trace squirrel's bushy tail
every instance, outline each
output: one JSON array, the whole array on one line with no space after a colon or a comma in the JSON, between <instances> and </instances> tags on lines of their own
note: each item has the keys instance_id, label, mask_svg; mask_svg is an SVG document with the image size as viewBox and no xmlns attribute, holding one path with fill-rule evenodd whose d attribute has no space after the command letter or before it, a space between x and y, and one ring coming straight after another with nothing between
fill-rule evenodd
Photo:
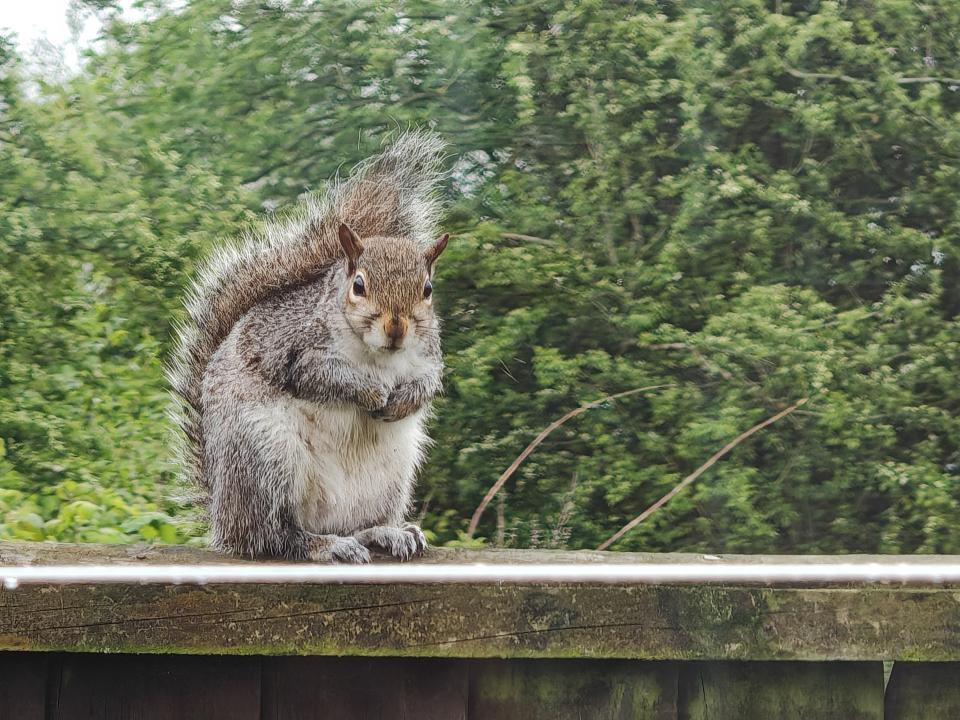
<instances>
[{"instance_id":1,"label":"squirrel's bushy tail","mask_svg":"<svg viewBox=\"0 0 960 720\"><path fill-rule=\"evenodd\" d=\"M173 394L172 418L179 429L180 459L184 478L202 491L207 490L201 467L203 453L201 385L208 362L236 323L251 307L284 287L298 285L316 277L342 254L337 234L340 222L347 222L360 236L408 236L426 248L435 238L440 206L437 190L442 177L443 141L434 133L420 130L403 133L380 153L357 165L347 179L333 179L322 193L310 199L294 214L281 221L269 221L214 251L200 269L185 299L186 316L176 329L176 343L166 374Z\"/></svg>"}]
</instances>

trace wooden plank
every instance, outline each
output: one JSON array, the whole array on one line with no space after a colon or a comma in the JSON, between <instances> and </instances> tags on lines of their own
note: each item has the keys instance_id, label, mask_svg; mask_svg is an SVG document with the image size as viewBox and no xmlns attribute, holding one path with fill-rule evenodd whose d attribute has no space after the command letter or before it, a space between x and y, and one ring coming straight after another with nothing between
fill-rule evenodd
<instances>
[{"instance_id":1,"label":"wooden plank","mask_svg":"<svg viewBox=\"0 0 960 720\"><path fill-rule=\"evenodd\" d=\"M195 718L214 720L257 720L260 716L260 658L178 656L64 655L58 682L51 687L49 705L51 720L75 720L79 718L110 718L162 720L188 720Z\"/></svg>"},{"instance_id":2,"label":"wooden plank","mask_svg":"<svg viewBox=\"0 0 960 720\"><path fill-rule=\"evenodd\" d=\"M615 564L648 563L714 565L730 561L760 565L785 563L817 565L830 564L859 564L919 562L926 564L957 565L960 561L960 555L862 555L855 554L834 556L812 555L706 555L695 553L662 553L503 549L499 548L468 549L456 548L430 548L426 555L411 562L426 564L455 563L501 563L522 565L547 563L572 564L610 563ZM113 545L15 541L0 541L0 565L105 564L255 564L259 562L220 554L195 547L145 544ZM375 556L375 562L392 562L388 557Z\"/></svg>"},{"instance_id":3,"label":"wooden plank","mask_svg":"<svg viewBox=\"0 0 960 720\"><path fill-rule=\"evenodd\" d=\"M918 720L960 718L960 663L901 662L897 661L894 665L886 691L886 720Z\"/></svg>"},{"instance_id":4,"label":"wooden plank","mask_svg":"<svg viewBox=\"0 0 960 720\"><path fill-rule=\"evenodd\" d=\"M672 586L580 584L537 586L476 582L451 585L339 585L267 584L190 586L106 585L26 586L0 593L0 649L106 652L453 657L604 658L686 660L960 660L960 591L947 587L812 587ZM127 548L0 542L0 564L90 561L128 563L238 561L191 548ZM713 563L705 556L519 551L432 551L422 562L463 562L478 561L543 562L641 559L647 562ZM844 558L805 558L820 563L852 561ZM923 562L951 562L959 559L922 557ZM764 563L771 558L755 557L749 561Z\"/></svg>"},{"instance_id":5,"label":"wooden plank","mask_svg":"<svg viewBox=\"0 0 960 720\"><path fill-rule=\"evenodd\" d=\"M682 720L767 720L771 718L803 718L807 720L882 720L884 716L883 697L883 668L881 662L841 662L827 663L793 662L760 663L752 662L696 662L682 665L677 716Z\"/></svg>"},{"instance_id":6,"label":"wooden plank","mask_svg":"<svg viewBox=\"0 0 960 720\"><path fill-rule=\"evenodd\" d=\"M466 718L468 668L466 661L439 659L285 657L264 659L262 720L311 720L320 716L345 720L381 718L395 718L399 720L461 720Z\"/></svg>"},{"instance_id":7,"label":"wooden plank","mask_svg":"<svg viewBox=\"0 0 960 720\"><path fill-rule=\"evenodd\" d=\"M45 714L48 671L56 658L48 654L17 652L0 652L0 720L44 720Z\"/></svg>"},{"instance_id":8,"label":"wooden plank","mask_svg":"<svg viewBox=\"0 0 960 720\"><path fill-rule=\"evenodd\" d=\"M468 716L471 720L579 720L583 718L674 720L677 716L677 687L678 665L672 662L545 660L489 660L471 662L469 709Z\"/></svg>"},{"instance_id":9,"label":"wooden plank","mask_svg":"<svg viewBox=\"0 0 960 720\"><path fill-rule=\"evenodd\" d=\"M367 655L462 657L574 657L655 659L808 660L872 660L889 659L960 660L960 592L882 587L862 590L737 588L733 587L503 586L470 584L453 586L314 586L294 585L174 586L95 586L27 587L0 593L0 649L159 653Z\"/></svg>"}]
</instances>

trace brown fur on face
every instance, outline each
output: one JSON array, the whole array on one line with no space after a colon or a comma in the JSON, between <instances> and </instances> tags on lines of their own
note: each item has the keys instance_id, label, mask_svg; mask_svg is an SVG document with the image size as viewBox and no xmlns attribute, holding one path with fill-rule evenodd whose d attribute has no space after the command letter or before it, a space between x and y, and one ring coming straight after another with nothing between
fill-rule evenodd
<instances>
[{"instance_id":1,"label":"brown fur on face","mask_svg":"<svg viewBox=\"0 0 960 720\"><path fill-rule=\"evenodd\" d=\"M340 234L346 259L344 314L352 329L370 345L379 350L399 350L409 342L407 337L410 330L419 335L436 332L436 322L432 307L432 295L424 291L431 276L433 263L446 246L448 235L444 236L425 251L418 248L414 242L406 238L377 236L362 239L346 226L342 224ZM357 278L362 281L363 293L355 292Z\"/></svg>"}]
</instances>

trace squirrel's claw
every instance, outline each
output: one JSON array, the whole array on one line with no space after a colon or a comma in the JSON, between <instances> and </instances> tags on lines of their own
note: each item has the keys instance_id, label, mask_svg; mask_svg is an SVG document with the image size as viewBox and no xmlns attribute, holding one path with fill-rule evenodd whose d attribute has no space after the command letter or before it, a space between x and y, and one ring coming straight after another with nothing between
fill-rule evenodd
<instances>
[{"instance_id":1,"label":"squirrel's claw","mask_svg":"<svg viewBox=\"0 0 960 720\"><path fill-rule=\"evenodd\" d=\"M368 549L354 537L342 537L329 535L318 537L310 553L310 559L319 562L361 564L369 563L371 558Z\"/></svg>"},{"instance_id":2,"label":"squirrel's claw","mask_svg":"<svg viewBox=\"0 0 960 720\"><path fill-rule=\"evenodd\" d=\"M407 524L401 527L379 526L369 528L359 532L355 536L359 542L368 547L373 546L383 550L399 560L405 561L423 552L427 546L426 538L418 526L411 524Z\"/></svg>"},{"instance_id":3,"label":"squirrel's claw","mask_svg":"<svg viewBox=\"0 0 960 720\"><path fill-rule=\"evenodd\" d=\"M406 532L414 536L416 548L414 552L415 555L420 555L424 553L428 547L428 543L424 534L420 527L412 523L407 523L401 528Z\"/></svg>"}]
</instances>

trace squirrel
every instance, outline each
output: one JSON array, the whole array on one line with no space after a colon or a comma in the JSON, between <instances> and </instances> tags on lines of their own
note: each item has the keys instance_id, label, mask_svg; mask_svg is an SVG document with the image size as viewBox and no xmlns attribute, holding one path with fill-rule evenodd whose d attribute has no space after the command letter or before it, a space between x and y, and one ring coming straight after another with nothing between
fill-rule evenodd
<instances>
[{"instance_id":1,"label":"squirrel","mask_svg":"<svg viewBox=\"0 0 960 720\"><path fill-rule=\"evenodd\" d=\"M380 153L358 165L346 179L334 179L320 196L310 198L287 220L269 222L214 252L190 287L167 375L173 395L173 418L180 431L180 459L184 477L199 489L208 516L212 548L225 553L324 562L366 563L373 547L405 560L424 551L428 544L419 526L406 522L416 475L429 441L425 426L433 397L441 390L442 361L438 321L432 306L434 265L450 237L436 232L441 206L438 198L444 143L432 131L405 132Z\"/></svg>"}]
</instances>

